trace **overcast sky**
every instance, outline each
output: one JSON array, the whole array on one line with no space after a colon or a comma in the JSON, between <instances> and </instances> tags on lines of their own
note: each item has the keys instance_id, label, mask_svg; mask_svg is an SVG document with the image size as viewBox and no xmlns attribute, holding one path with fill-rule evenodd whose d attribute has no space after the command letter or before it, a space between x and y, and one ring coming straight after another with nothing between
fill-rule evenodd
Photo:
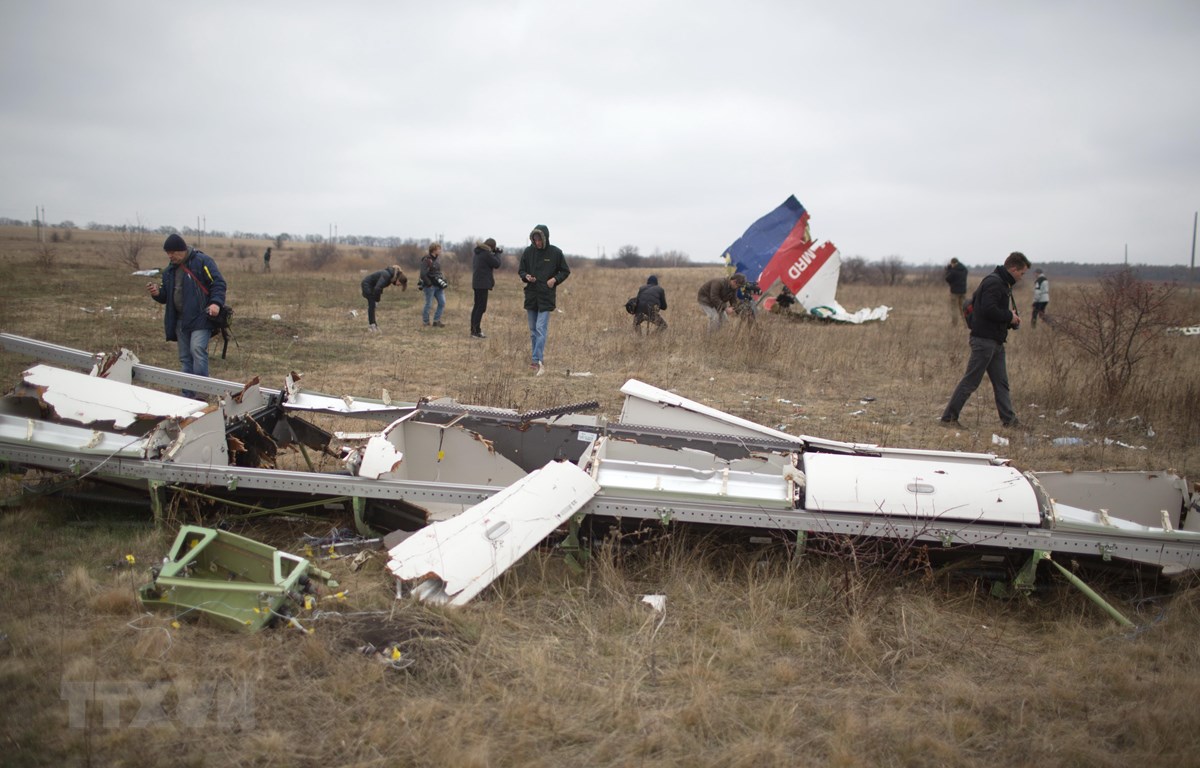
<instances>
[{"instance_id":1,"label":"overcast sky","mask_svg":"<svg viewBox=\"0 0 1200 768\"><path fill-rule=\"evenodd\" d=\"M193 227L201 216L211 230L366 235L456 239L493 237L508 247L523 247L532 225L543 223L566 253L594 256L634 244L643 254L674 250L711 263L755 220L793 194L809 209L813 236L870 260L896 255L911 263L996 263L1015 249L1038 261L1121 262L1160 264L1189 264L1194 213L1200 206L1200 2L910 0L906 2L659 2L648 0L485 2L118 2L6 2L0 10L0 216L28 220L44 205L47 221Z\"/></svg>"}]
</instances>

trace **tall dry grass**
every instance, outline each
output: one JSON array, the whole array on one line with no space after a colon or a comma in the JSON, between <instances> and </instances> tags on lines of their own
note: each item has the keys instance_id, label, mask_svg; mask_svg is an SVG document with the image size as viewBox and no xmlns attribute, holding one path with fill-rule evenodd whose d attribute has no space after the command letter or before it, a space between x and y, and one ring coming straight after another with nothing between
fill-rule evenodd
<instances>
[{"instance_id":1,"label":"tall dry grass","mask_svg":"<svg viewBox=\"0 0 1200 768\"><path fill-rule=\"evenodd\" d=\"M356 573L342 560L327 564L348 592L345 600L327 600L309 635L282 628L247 637L139 611L131 596L172 538L133 515L46 500L0 514L0 701L6 765L552 765L566 761L592 765L1191 765L1200 741L1185 719L1200 691L1194 639L1200 624L1200 591L1191 582L1167 596L1153 583L1118 577L1095 584L1142 627L1125 633L1078 593L1057 584L1027 600L1000 602L969 574L899 566L885 555L857 558L749 541L745 536L668 528L597 545L583 573L576 573L551 549L530 554L464 611L439 611L395 599L380 556ZM380 335L368 335L358 284L365 262L356 251L340 271L291 272L287 250L275 252L270 276L221 249L215 255L229 280L239 346L213 362L213 376L279 386L287 371L300 371L314 390L407 400L433 395L521 409L594 399L615 419L621 383L633 376L746 418L795 433L910 447L998 451L1024 468L1172 468L1199 478L1196 338L1172 337L1127 404L1097 403L1088 364L1048 328L1023 329L1008 345L1013 392L1026 432L1000 431L986 381L963 414L963 431L947 431L935 423L967 360L965 331L952 323L940 289L846 286L838 298L848 309L885 304L894 308L885 324L845 327L774 319L708 336L694 300L696 288L719 267L658 271L670 305L666 334L638 339L620 305L646 275L576 266L552 321L544 377L528 373L528 336L510 256L498 278L480 342L468 338L469 293L464 266L450 264L446 329L421 328L419 294L389 289L379 310ZM160 308L85 235L59 245L57 267L39 269L29 241L0 240L0 326L7 331L86 349L132 348L143 361L174 368L174 345L162 341ZM300 533L323 533L311 522L237 523L238 531L295 551ZM64 686L94 683L115 690L108 709L92 700L83 721L72 723ZM397 671L357 652L359 645L388 639L399 642L409 667ZM1055 446L1061 435L1118 439L1130 445ZM13 384L30 361L3 355L0 376ZM640 601L647 593L667 596L664 615ZM1058 283L1050 311L1070 311ZM241 693L244 709L234 706L220 697ZM16 495L18 479L8 478L4 495Z\"/></svg>"}]
</instances>

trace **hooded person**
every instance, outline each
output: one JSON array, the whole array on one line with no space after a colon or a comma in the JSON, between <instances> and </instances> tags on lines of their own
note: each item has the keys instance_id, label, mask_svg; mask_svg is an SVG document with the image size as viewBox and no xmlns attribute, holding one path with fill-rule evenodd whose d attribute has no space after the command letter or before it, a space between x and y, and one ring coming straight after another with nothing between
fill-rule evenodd
<instances>
[{"instance_id":1,"label":"hooded person","mask_svg":"<svg viewBox=\"0 0 1200 768\"><path fill-rule=\"evenodd\" d=\"M376 323L375 308L377 303L381 301L383 290L392 285L400 285L403 292L407 289L407 278L402 271L399 265L392 265L384 269L369 274L362 280L361 287L362 296L368 301L368 332L380 332Z\"/></svg>"},{"instance_id":2,"label":"hooded person","mask_svg":"<svg viewBox=\"0 0 1200 768\"><path fill-rule=\"evenodd\" d=\"M634 318L634 331L640 333L642 323L649 323L651 331L661 331L666 329L668 323L660 316L660 311L668 309L664 290L659 284L657 276L652 274L647 279L646 284L640 287L637 294Z\"/></svg>"},{"instance_id":3,"label":"hooded person","mask_svg":"<svg viewBox=\"0 0 1200 768\"><path fill-rule=\"evenodd\" d=\"M539 224L529 233L530 244L523 252L518 265L518 276L524 284L524 303L531 336L531 368L539 376L543 371L543 358L547 335L550 315L556 308L556 289L571 273L561 249L550 244L548 227Z\"/></svg>"},{"instance_id":4,"label":"hooded person","mask_svg":"<svg viewBox=\"0 0 1200 768\"><path fill-rule=\"evenodd\" d=\"M226 300L226 283L213 259L201 251L189 247L179 234L172 234L166 238L163 247L169 261L168 267L163 271L161 285L147 283L147 291L156 302L165 305L164 325L166 340L177 342L182 373L208 377L209 370L207 349L214 330L213 324ZM185 397L197 397L196 392L186 389L181 392Z\"/></svg>"}]
</instances>

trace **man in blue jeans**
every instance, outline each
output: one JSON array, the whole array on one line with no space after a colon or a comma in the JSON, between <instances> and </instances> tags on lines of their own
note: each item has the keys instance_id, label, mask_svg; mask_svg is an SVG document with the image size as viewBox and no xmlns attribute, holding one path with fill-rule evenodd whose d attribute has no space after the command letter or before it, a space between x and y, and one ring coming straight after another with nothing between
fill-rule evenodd
<instances>
[{"instance_id":1,"label":"man in blue jeans","mask_svg":"<svg viewBox=\"0 0 1200 768\"><path fill-rule=\"evenodd\" d=\"M226 283L212 258L198 250L188 247L180 234L170 234L163 245L170 263L163 273L161 287L152 283L147 283L147 290L153 299L166 307L164 324L167 341L177 341L182 372L208 377L208 347L213 331L211 320L217 316L225 302ZM186 397L197 397L196 393L186 389L181 392Z\"/></svg>"},{"instance_id":2,"label":"man in blue jeans","mask_svg":"<svg viewBox=\"0 0 1200 768\"><path fill-rule=\"evenodd\" d=\"M1004 427L1015 428L1020 424L1013 408L1009 387L1004 346L1010 329L1019 329L1021 321L1012 298L1012 289L1030 267L1030 261L1021 252L1012 252L1005 262L982 280L973 297L973 310L969 319L971 352L966 371L953 393L941 417L941 424L949 426L959 426L958 418L967 401L980 384L985 372L992 384L999 417Z\"/></svg>"},{"instance_id":3,"label":"man in blue jeans","mask_svg":"<svg viewBox=\"0 0 1200 768\"><path fill-rule=\"evenodd\" d=\"M531 337L531 368L539 377L543 372L543 357L550 315L556 309L556 287L568 278L570 270L560 248L550 245L548 227L538 224L530 233L531 245L524 250L518 266L518 275L524 283L524 306L526 310Z\"/></svg>"}]
</instances>

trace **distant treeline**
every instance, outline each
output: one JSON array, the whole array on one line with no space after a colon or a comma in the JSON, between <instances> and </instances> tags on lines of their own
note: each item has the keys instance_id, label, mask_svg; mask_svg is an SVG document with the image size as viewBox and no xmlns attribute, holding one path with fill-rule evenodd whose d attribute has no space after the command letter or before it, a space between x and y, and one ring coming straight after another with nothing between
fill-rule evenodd
<instances>
[{"instance_id":1,"label":"distant treeline","mask_svg":"<svg viewBox=\"0 0 1200 768\"><path fill-rule=\"evenodd\" d=\"M339 235L331 240L323 235L210 230L203 232L189 227L114 225L91 222L80 228L73 221L63 221L57 224L0 217L0 226L42 227L67 231L78 229L102 232L144 232L166 236L176 232L188 238L270 241L281 251L290 243L310 246L301 258L311 261L316 268L337 258L337 247L374 248L388 249L394 264L415 265L431 241L427 239L393 236ZM945 265L911 265L895 255L873 260L842 254L841 282L892 285L942 282ZM712 266L711 262L693 263L687 253L671 250L644 255L633 244L620 247L615 256L592 257L569 253L572 259L586 259L597 267L621 269L650 269L670 267ZM1050 261L1034 263L1052 278L1087 280L1097 278L1124 268L1124 264L1088 264ZM1132 264L1132 268L1140 279L1157 282L1188 283L1191 271L1187 265L1163 266ZM482 238L467 238L460 242L443 241L443 251L469 257L474 247ZM996 264L967 264L971 280L980 279ZM507 248L521 250L527 244L523 242Z\"/></svg>"}]
</instances>

